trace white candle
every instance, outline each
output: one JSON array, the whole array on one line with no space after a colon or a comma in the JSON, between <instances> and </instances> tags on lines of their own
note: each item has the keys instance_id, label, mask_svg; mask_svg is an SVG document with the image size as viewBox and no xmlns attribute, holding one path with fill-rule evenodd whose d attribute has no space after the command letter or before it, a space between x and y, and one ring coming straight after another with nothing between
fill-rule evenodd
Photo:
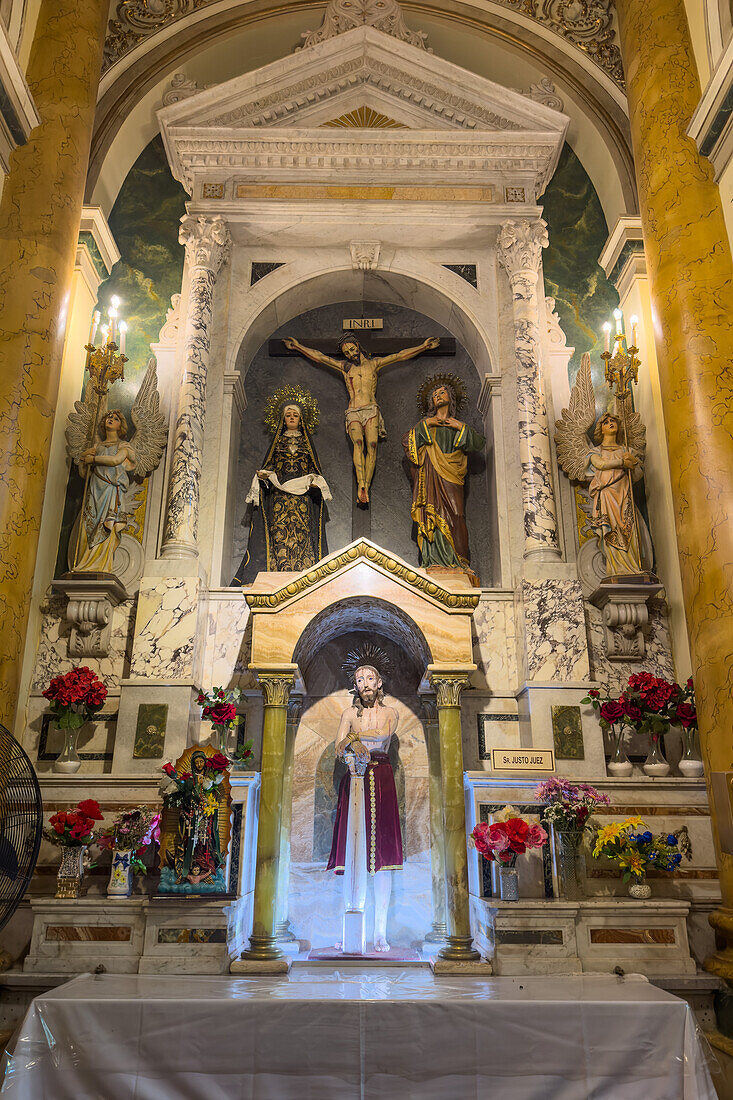
<instances>
[{"instance_id":1,"label":"white candle","mask_svg":"<svg viewBox=\"0 0 733 1100\"><path fill-rule=\"evenodd\" d=\"M110 322L110 341L114 343L115 337L115 319L117 315L117 311L114 306L110 306L108 310L108 315Z\"/></svg>"},{"instance_id":2,"label":"white candle","mask_svg":"<svg viewBox=\"0 0 733 1100\"><path fill-rule=\"evenodd\" d=\"M603 326L603 329L605 341L605 351L610 353L610 337L611 327L610 323L606 322Z\"/></svg>"},{"instance_id":3,"label":"white candle","mask_svg":"<svg viewBox=\"0 0 733 1100\"><path fill-rule=\"evenodd\" d=\"M637 334L638 318L636 315L632 315L630 319L632 342L632 347L637 347Z\"/></svg>"},{"instance_id":4,"label":"white candle","mask_svg":"<svg viewBox=\"0 0 733 1100\"><path fill-rule=\"evenodd\" d=\"M99 311L94 311L92 318L88 344L93 346L101 315Z\"/></svg>"},{"instance_id":5,"label":"white candle","mask_svg":"<svg viewBox=\"0 0 733 1100\"><path fill-rule=\"evenodd\" d=\"M125 353L126 341L127 324L122 320L119 325L120 341L120 351L123 355Z\"/></svg>"},{"instance_id":6,"label":"white candle","mask_svg":"<svg viewBox=\"0 0 733 1100\"><path fill-rule=\"evenodd\" d=\"M623 315L621 309L615 309L613 315L616 322L616 336L621 335L623 327Z\"/></svg>"}]
</instances>

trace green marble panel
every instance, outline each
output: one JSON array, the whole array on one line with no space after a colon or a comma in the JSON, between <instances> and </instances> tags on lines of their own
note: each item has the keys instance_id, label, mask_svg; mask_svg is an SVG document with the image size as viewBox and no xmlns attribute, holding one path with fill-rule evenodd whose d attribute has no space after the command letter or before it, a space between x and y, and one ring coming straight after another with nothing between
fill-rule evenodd
<instances>
[{"instance_id":1,"label":"green marble panel","mask_svg":"<svg viewBox=\"0 0 733 1100\"><path fill-rule=\"evenodd\" d=\"M138 712L133 753L133 758L144 759L161 759L163 755L168 712L168 704L141 704L138 708Z\"/></svg>"},{"instance_id":2,"label":"green marble panel","mask_svg":"<svg viewBox=\"0 0 733 1100\"><path fill-rule=\"evenodd\" d=\"M557 705L551 707L551 715L554 750L556 759L573 760L584 760L584 749L580 708L576 706Z\"/></svg>"}]
</instances>

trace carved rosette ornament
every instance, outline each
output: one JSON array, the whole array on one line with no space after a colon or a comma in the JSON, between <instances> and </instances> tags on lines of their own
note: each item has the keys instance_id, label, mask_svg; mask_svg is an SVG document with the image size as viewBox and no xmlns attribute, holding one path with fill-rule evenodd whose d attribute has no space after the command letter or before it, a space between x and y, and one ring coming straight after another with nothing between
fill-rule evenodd
<instances>
[{"instance_id":1,"label":"carved rosette ornament","mask_svg":"<svg viewBox=\"0 0 733 1100\"><path fill-rule=\"evenodd\" d=\"M554 560L560 557L557 516L554 491L544 378L542 369L537 290L542 251L548 245L547 224L541 219L510 221L502 226L497 241L497 255L500 264L506 271L512 291L519 418L521 477L525 535L524 558L545 561Z\"/></svg>"},{"instance_id":2,"label":"carved rosette ornament","mask_svg":"<svg viewBox=\"0 0 733 1100\"><path fill-rule=\"evenodd\" d=\"M162 557L195 557L198 553L197 543L200 483L206 400L206 383L210 350L210 332L213 304L213 290L218 272L229 256L231 245L230 234L223 218L194 217L186 215L182 220L179 241L185 246L190 275L185 325L183 382L180 393L169 484L166 525L162 551Z\"/></svg>"}]
</instances>

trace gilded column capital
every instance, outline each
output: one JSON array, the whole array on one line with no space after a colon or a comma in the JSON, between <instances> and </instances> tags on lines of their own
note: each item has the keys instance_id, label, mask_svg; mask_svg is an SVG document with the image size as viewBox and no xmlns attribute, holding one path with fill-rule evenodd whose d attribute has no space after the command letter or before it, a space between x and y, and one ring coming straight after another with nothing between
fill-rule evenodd
<instances>
[{"instance_id":1,"label":"gilded column capital","mask_svg":"<svg viewBox=\"0 0 733 1100\"><path fill-rule=\"evenodd\" d=\"M549 243L546 223L543 219L527 220L506 221L502 226L497 239L497 255L500 263L507 272L512 289L528 298L537 284L542 251Z\"/></svg>"},{"instance_id":2,"label":"gilded column capital","mask_svg":"<svg viewBox=\"0 0 733 1100\"><path fill-rule=\"evenodd\" d=\"M297 725L302 714L304 699L303 694L295 692L289 695L287 706L287 720L290 725Z\"/></svg>"},{"instance_id":3,"label":"gilded column capital","mask_svg":"<svg viewBox=\"0 0 733 1100\"><path fill-rule=\"evenodd\" d=\"M426 723L432 723L437 722L437 699L435 694L420 694L420 701L421 707L423 714L423 721Z\"/></svg>"},{"instance_id":4,"label":"gilded column capital","mask_svg":"<svg viewBox=\"0 0 733 1100\"><path fill-rule=\"evenodd\" d=\"M470 684L470 673L476 669L475 665L461 669L441 669L428 667L428 672L430 683L436 694L436 701L438 710L448 707L460 707L460 697L462 690Z\"/></svg>"},{"instance_id":5,"label":"gilded column capital","mask_svg":"<svg viewBox=\"0 0 733 1100\"><path fill-rule=\"evenodd\" d=\"M226 221L219 215L213 218L202 216L185 215L181 220L179 234L179 243L185 245L186 257L190 267L201 267L209 270L216 276L221 268L227 261L230 254L232 241Z\"/></svg>"},{"instance_id":6,"label":"gilded column capital","mask_svg":"<svg viewBox=\"0 0 733 1100\"><path fill-rule=\"evenodd\" d=\"M295 674L298 670L297 665L287 666L257 668L250 665L250 670L254 672L263 691L265 707L288 707L290 696L290 692L294 684Z\"/></svg>"}]
</instances>

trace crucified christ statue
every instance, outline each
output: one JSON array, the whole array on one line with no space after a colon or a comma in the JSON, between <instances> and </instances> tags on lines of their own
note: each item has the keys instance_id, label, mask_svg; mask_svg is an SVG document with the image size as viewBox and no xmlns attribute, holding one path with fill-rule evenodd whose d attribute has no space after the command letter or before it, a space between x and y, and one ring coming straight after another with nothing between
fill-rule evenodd
<instances>
[{"instance_id":1,"label":"crucified christ statue","mask_svg":"<svg viewBox=\"0 0 733 1100\"><path fill-rule=\"evenodd\" d=\"M318 364L330 367L343 375L350 400L345 415L346 431L353 443L353 460L356 473L358 502L365 507L369 502L369 489L376 465L378 440L386 436L384 422L376 398L378 374L385 366L409 360L424 352L439 347L440 338L430 337L418 345L381 357L367 355L352 333L346 333L338 343L346 362L304 345L294 338L284 338L285 346Z\"/></svg>"}]
</instances>

